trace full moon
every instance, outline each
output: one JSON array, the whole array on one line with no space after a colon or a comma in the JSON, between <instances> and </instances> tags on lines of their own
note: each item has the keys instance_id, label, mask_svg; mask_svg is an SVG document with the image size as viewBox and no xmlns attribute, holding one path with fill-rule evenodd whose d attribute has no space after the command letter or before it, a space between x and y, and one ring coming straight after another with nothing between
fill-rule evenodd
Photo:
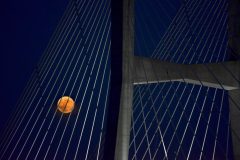
<instances>
[{"instance_id":1,"label":"full moon","mask_svg":"<svg viewBox=\"0 0 240 160\"><path fill-rule=\"evenodd\" d=\"M57 106L59 111L63 113L68 113L72 112L72 111L74 108L75 103L73 99L72 98L67 96L65 96L61 97L58 101Z\"/></svg>"}]
</instances>

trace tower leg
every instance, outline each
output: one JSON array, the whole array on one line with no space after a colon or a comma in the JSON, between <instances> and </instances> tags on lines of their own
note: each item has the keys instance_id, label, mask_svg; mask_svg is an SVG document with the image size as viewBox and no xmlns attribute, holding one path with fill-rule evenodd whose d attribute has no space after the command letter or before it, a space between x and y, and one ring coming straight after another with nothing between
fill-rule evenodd
<instances>
[{"instance_id":1,"label":"tower leg","mask_svg":"<svg viewBox=\"0 0 240 160\"><path fill-rule=\"evenodd\" d=\"M232 131L231 129L232 135L232 139L234 159L237 160L239 160L240 158L240 110L236 107L236 103L239 107L240 105L240 89L238 89L234 90L228 91L229 97L232 97L230 98L229 99L229 103L230 115L231 125Z\"/></svg>"},{"instance_id":2,"label":"tower leg","mask_svg":"<svg viewBox=\"0 0 240 160\"><path fill-rule=\"evenodd\" d=\"M133 96L133 78L132 73L133 65L134 43L134 0L123 0L123 40L122 67L122 87L121 91L120 108L118 122L117 137L115 153L115 159L118 160L128 160L129 144L130 137L131 119L132 108Z\"/></svg>"}]
</instances>

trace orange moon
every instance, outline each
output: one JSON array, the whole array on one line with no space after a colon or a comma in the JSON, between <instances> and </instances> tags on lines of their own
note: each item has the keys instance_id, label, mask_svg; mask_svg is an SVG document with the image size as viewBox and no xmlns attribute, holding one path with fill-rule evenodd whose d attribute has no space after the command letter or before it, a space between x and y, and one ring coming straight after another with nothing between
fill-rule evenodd
<instances>
[{"instance_id":1,"label":"orange moon","mask_svg":"<svg viewBox=\"0 0 240 160\"><path fill-rule=\"evenodd\" d=\"M74 108L75 103L73 99L72 98L67 96L65 96L61 97L58 101L57 106L59 111L63 113L68 113L72 112L72 111Z\"/></svg>"}]
</instances>

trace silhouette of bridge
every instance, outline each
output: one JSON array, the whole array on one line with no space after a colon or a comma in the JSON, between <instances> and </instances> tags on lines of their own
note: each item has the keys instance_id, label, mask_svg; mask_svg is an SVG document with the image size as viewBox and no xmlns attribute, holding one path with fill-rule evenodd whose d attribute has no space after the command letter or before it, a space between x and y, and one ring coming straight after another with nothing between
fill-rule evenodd
<instances>
[{"instance_id":1,"label":"silhouette of bridge","mask_svg":"<svg viewBox=\"0 0 240 160\"><path fill-rule=\"evenodd\" d=\"M179 1L169 0L152 0L148 1L136 0L112 1L108 0L71 0L40 61L37 65L28 84L22 94L1 138L0 149L0 159L165 159L240 159L240 127L238 123L240 119L240 92L239 88L240 76L240 65L239 28L240 20L238 20L240 4L238 0L188 0ZM69 114L63 114L57 110L57 100L65 95L73 98L76 102L74 111Z\"/></svg>"}]
</instances>

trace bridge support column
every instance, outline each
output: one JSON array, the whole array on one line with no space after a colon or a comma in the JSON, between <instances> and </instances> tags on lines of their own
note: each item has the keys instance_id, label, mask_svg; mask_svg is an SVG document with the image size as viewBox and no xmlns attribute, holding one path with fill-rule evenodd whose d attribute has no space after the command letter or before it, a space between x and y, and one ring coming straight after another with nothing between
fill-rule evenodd
<instances>
[{"instance_id":1,"label":"bridge support column","mask_svg":"<svg viewBox=\"0 0 240 160\"><path fill-rule=\"evenodd\" d=\"M239 46L240 38L240 5L240 1L238 0L230 0L229 3L228 11L229 15L228 22L228 33L229 45L230 53L231 53L236 57L240 58L240 44Z\"/></svg>"},{"instance_id":2,"label":"bridge support column","mask_svg":"<svg viewBox=\"0 0 240 160\"><path fill-rule=\"evenodd\" d=\"M229 103L230 115L231 125L232 131L231 129L232 139L233 149L234 159L236 160L240 159L240 111L238 107L237 109L236 103L239 107L240 105L240 89L238 89L234 90L228 91L229 97Z\"/></svg>"},{"instance_id":3,"label":"bridge support column","mask_svg":"<svg viewBox=\"0 0 240 160\"><path fill-rule=\"evenodd\" d=\"M122 67L122 87L121 91L120 108L118 122L117 137L115 153L115 160L128 160L129 146L130 135L131 121L132 106L133 98L133 80L132 73L133 65L134 43L134 0L123 0L123 40Z\"/></svg>"},{"instance_id":4,"label":"bridge support column","mask_svg":"<svg viewBox=\"0 0 240 160\"><path fill-rule=\"evenodd\" d=\"M239 59L240 57L240 44L239 46L240 38L240 1L238 0L230 0L229 3L228 12L229 16L228 21L228 35L229 43L228 43L230 51L234 56L234 57ZM229 100L230 116L232 132L232 138L234 155L234 159L236 160L240 159L240 138L239 140L240 134L240 112L238 108L237 110L236 103L239 107L240 105L240 89L236 89L238 90L232 90L228 92L229 94ZM238 78L240 78L240 76L238 73Z\"/></svg>"}]
</instances>

